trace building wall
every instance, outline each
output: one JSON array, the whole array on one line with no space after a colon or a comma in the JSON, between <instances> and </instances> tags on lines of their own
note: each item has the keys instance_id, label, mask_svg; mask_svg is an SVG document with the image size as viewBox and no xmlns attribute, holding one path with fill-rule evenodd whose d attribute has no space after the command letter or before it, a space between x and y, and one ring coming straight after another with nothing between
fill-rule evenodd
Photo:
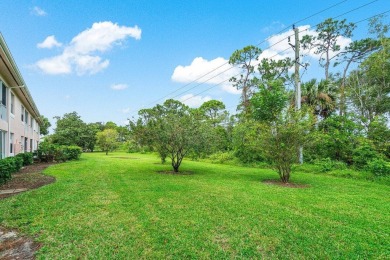
<instances>
[{"instance_id":1,"label":"building wall","mask_svg":"<svg viewBox=\"0 0 390 260\"><path fill-rule=\"evenodd\" d=\"M20 98L9 86L0 73L0 81L7 86L6 91L6 106L5 111L2 112L0 118L0 129L2 133L0 135L0 143L2 150L1 158L15 155L22 152L31 152L36 150L38 146L40 133L39 125L36 118L33 117L31 111L28 110L26 105L22 103ZM11 110L11 94L14 94L13 104L14 110L12 114ZM23 122L22 119L22 106L27 111L27 115L23 110ZM26 114L28 119L26 123Z\"/></svg>"}]
</instances>

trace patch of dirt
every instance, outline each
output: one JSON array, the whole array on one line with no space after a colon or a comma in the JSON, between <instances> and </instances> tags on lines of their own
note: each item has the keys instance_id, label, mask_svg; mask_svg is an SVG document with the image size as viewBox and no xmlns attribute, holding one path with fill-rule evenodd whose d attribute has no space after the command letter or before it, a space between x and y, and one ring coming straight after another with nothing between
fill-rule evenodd
<instances>
[{"instance_id":1,"label":"patch of dirt","mask_svg":"<svg viewBox=\"0 0 390 260\"><path fill-rule=\"evenodd\" d=\"M141 158L127 157L113 157L111 158L125 159L129 159L134 160L139 159Z\"/></svg>"},{"instance_id":2,"label":"patch of dirt","mask_svg":"<svg viewBox=\"0 0 390 260\"><path fill-rule=\"evenodd\" d=\"M22 236L15 230L8 230L0 227L0 259L6 260L17 259L35 259L34 254L41 246L40 244L35 242L30 238Z\"/></svg>"},{"instance_id":3,"label":"patch of dirt","mask_svg":"<svg viewBox=\"0 0 390 260\"><path fill-rule=\"evenodd\" d=\"M270 185L276 185L288 188L308 188L311 186L307 184L289 183L285 183L279 180L264 180L263 183Z\"/></svg>"},{"instance_id":4,"label":"patch of dirt","mask_svg":"<svg viewBox=\"0 0 390 260\"><path fill-rule=\"evenodd\" d=\"M194 173L191 171L181 171L177 172L171 171L157 171L157 173L162 174L180 175L191 175Z\"/></svg>"},{"instance_id":5,"label":"patch of dirt","mask_svg":"<svg viewBox=\"0 0 390 260\"><path fill-rule=\"evenodd\" d=\"M0 186L0 190L19 190L23 189L26 190L35 189L51 183L55 182L55 178L51 176L48 176L41 174L42 171L54 163L36 163L25 167L16 173L12 174L12 179L6 183ZM15 193L0 194L0 199L6 198L20 193L21 192L13 192Z\"/></svg>"}]
</instances>

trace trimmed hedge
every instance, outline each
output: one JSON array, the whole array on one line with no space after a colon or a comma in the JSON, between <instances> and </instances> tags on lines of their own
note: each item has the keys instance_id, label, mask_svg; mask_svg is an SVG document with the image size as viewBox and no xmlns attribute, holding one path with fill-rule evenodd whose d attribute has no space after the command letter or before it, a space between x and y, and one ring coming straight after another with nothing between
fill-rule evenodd
<instances>
[{"instance_id":1,"label":"trimmed hedge","mask_svg":"<svg viewBox=\"0 0 390 260\"><path fill-rule=\"evenodd\" d=\"M0 184L2 184L8 181L12 177L11 175L16 172L20 170L23 165L23 159L20 157L15 157L9 157L0 160Z\"/></svg>"},{"instance_id":2,"label":"trimmed hedge","mask_svg":"<svg viewBox=\"0 0 390 260\"><path fill-rule=\"evenodd\" d=\"M33 153L27 152L23 153L20 153L15 156L16 157L18 157L22 159L23 161L23 166L31 165L33 162Z\"/></svg>"},{"instance_id":3,"label":"trimmed hedge","mask_svg":"<svg viewBox=\"0 0 390 260\"><path fill-rule=\"evenodd\" d=\"M81 148L77 146L62 146L45 142L39 143L39 147L37 151L37 156L40 161L49 162L54 162L52 161L60 162L64 162L68 160L77 160L79 159L82 152Z\"/></svg>"}]
</instances>

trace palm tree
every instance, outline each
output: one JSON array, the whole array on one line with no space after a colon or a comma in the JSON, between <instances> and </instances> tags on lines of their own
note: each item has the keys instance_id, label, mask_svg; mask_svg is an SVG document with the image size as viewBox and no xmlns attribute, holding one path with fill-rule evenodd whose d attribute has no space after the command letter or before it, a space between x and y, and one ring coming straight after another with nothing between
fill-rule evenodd
<instances>
[{"instance_id":1,"label":"palm tree","mask_svg":"<svg viewBox=\"0 0 390 260\"><path fill-rule=\"evenodd\" d=\"M321 80L318 84L315 78L309 81L301 85L302 94L301 103L306 104L313 108L314 114L317 116L321 116L322 118L326 118L331 115L331 113L335 111L336 107L336 98L337 88L333 81L325 80Z\"/></svg>"}]
</instances>

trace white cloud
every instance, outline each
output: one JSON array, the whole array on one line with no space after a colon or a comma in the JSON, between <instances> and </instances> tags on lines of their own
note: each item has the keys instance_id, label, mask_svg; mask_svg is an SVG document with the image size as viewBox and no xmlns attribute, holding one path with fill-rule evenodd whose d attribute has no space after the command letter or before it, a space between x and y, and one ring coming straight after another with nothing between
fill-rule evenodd
<instances>
[{"instance_id":1,"label":"white cloud","mask_svg":"<svg viewBox=\"0 0 390 260\"><path fill-rule=\"evenodd\" d=\"M179 101L189 106L190 107L194 107L192 108L198 107L203 104L203 103L211 100L212 98L209 96L201 97L203 96L196 96L192 94L188 94L181 96L179 99Z\"/></svg>"},{"instance_id":2,"label":"white cloud","mask_svg":"<svg viewBox=\"0 0 390 260\"><path fill-rule=\"evenodd\" d=\"M234 94L239 94L240 92L235 89L229 81L230 78L236 75L240 71L236 68L231 66L226 59L219 57L215 59L209 61L201 57L198 57L193 60L191 64L187 66L180 65L176 67L171 78L174 82L188 83L193 82L198 83L202 83L208 81L204 84L218 85L219 84L223 90L227 91ZM205 76L203 75L208 74Z\"/></svg>"},{"instance_id":3,"label":"white cloud","mask_svg":"<svg viewBox=\"0 0 390 260\"><path fill-rule=\"evenodd\" d=\"M65 95L64 98L66 100L68 100L72 97L69 95Z\"/></svg>"},{"instance_id":4,"label":"white cloud","mask_svg":"<svg viewBox=\"0 0 390 260\"><path fill-rule=\"evenodd\" d=\"M226 59L219 57L209 61L201 57L196 57L190 65L184 66L180 65L176 67L171 77L172 80L176 82L187 83L202 83L207 80L206 84L216 85L219 84L224 91L234 94L240 94L242 90L237 90L228 80L232 77L240 73L240 69L231 66ZM269 47L264 49L258 60L260 61L265 58L270 58L274 60L280 60L288 57L294 60L295 53L286 38L290 35L290 42L293 46L295 43L294 31L291 29L283 33L272 36L267 41ZM300 32L300 38L306 35L317 36L317 32L311 29L309 25L299 26L298 28ZM338 39L338 43L342 49L350 43L351 39L340 36ZM314 53L314 49L306 52L309 58L319 59L319 55ZM274 26L284 26L279 23L275 23ZM335 53L331 53L332 57ZM259 63L253 63L256 65Z\"/></svg>"},{"instance_id":5,"label":"white cloud","mask_svg":"<svg viewBox=\"0 0 390 260\"><path fill-rule=\"evenodd\" d=\"M109 60L102 58L100 54L105 52L117 45L120 45L129 37L139 40L141 37L141 29L136 26L132 27L120 26L109 21L107 22L98 22L93 24L92 27L76 35L71 41L63 50L62 54L52 57L39 60L35 65L38 69L47 74L70 74L75 72L79 75L90 74L94 74L103 70L109 66Z\"/></svg>"},{"instance_id":6,"label":"white cloud","mask_svg":"<svg viewBox=\"0 0 390 260\"><path fill-rule=\"evenodd\" d=\"M61 47L62 45L62 43L61 43L56 40L54 35L50 35L52 36L48 36L42 43L38 43L37 46L39 48L46 48L50 49L54 47Z\"/></svg>"},{"instance_id":7,"label":"white cloud","mask_svg":"<svg viewBox=\"0 0 390 260\"><path fill-rule=\"evenodd\" d=\"M128 86L127 84L114 84L110 86L111 89L116 90L123 90L129 87Z\"/></svg>"},{"instance_id":8,"label":"white cloud","mask_svg":"<svg viewBox=\"0 0 390 260\"><path fill-rule=\"evenodd\" d=\"M40 8L41 7L36 6L31 9L31 13L32 15L41 16L46 16L47 14L47 12Z\"/></svg>"}]
</instances>

